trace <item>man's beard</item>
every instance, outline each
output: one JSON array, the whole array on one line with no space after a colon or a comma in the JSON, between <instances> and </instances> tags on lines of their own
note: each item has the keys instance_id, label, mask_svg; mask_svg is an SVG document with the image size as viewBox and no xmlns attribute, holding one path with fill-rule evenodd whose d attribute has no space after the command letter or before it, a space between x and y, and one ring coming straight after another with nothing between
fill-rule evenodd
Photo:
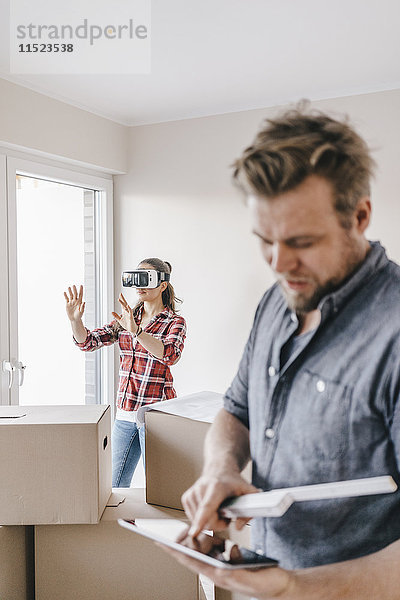
<instances>
[{"instance_id":1,"label":"man's beard","mask_svg":"<svg viewBox=\"0 0 400 600\"><path fill-rule=\"evenodd\" d=\"M336 278L330 280L323 285L317 286L312 295L307 297L301 295L293 296L290 294L281 286L282 291L290 309L298 314L308 313L318 308L318 306L322 298L336 290L342 285L343 279L339 280Z\"/></svg>"},{"instance_id":2,"label":"man's beard","mask_svg":"<svg viewBox=\"0 0 400 600\"><path fill-rule=\"evenodd\" d=\"M343 264L342 268L337 275L333 277L323 284L319 285L317 283L314 291L311 296L303 296L300 294L296 296L291 295L283 286L281 281L279 282L283 293L286 299L289 308L299 314L307 313L317 309L320 302L324 297L340 288L355 272L360 267L366 256L356 252L352 252L347 255L343 255Z\"/></svg>"}]
</instances>

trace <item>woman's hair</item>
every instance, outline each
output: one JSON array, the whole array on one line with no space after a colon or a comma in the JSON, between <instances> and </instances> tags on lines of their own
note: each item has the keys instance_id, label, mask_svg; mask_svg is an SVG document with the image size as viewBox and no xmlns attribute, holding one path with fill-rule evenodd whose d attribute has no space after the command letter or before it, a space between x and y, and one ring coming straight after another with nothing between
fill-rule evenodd
<instances>
[{"instance_id":1,"label":"woman's hair","mask_svg":"<svg viewBox=\"0 0 400 600\"><path fill-rule=\"evenodd\" d=\"M171 309L175 314L178 312L176 307L176 303L182 303L182 300L176 296L172 285L169 280L165 289L162 293L162 299L164 306ZM166 273L170 274L172 271L172 267L170 263L157 258L148 258L140 261L139 266L143 264L148 264L152 266L155 270ZM135 309L141 306L144 302L139 301L135 307Z\"/></svg>"},{"instance_id":2,"label":"woman's hair","mask_svg":"<svg viewBox=\"0 0 400 600\"><path fill-rule=\"evenodd\" d=\"M300 184L310 175L319 175L329 181L333 187L336 210L344 228L348 224L350 216L354 211L360 198L370 193L370 179L373 172L374 163L366 143L354 130L346 120L338 121L320 112L308 110L307 102L303 101L294 109L288 110L274 119L268 119L265 126L257 135L252 145L245 149L242 155L234 164L234 179L246 193L254 193L260 197L271 198L294 188Z\"/></svg>"}]
</instances>

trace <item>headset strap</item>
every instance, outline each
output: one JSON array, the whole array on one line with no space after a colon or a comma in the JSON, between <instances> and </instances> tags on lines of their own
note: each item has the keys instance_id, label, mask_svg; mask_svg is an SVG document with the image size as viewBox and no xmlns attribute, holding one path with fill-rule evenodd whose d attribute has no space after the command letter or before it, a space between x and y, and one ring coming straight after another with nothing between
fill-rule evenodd
<instances>
[{"instance_id":1,"label":"headset strap","mask_svg":"<svg viewBox=\"0 0 400 600\"><path fill-rule=\"evenodd\" d=\"M159 282L168 281L166 282L170 281L170 274L165 272L157 271L158 275L158 280Z\"/></svg>"}]
</instances>

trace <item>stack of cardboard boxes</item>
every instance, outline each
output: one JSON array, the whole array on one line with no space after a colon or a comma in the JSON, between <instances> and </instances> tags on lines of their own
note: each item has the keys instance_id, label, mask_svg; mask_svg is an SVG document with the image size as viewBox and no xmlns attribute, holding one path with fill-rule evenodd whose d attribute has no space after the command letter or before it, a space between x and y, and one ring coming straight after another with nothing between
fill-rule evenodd
<instances>
[{"instance_id":1,"label":"stack of cardboard boxes","mask_svg":"<svg viewBox=\"0 0 400 600\"><path fill-rule=\"evenodd\" d=\"M0 411L0 511L0 598L7 600L21 600L34 598L34 525L52 523L98 523L111 492L110 433L110 408L97 406L73 407L14 407L1 406Z\"/></svg>"},{"instance_id":2,"label":"stack of cardboard boxes","mask_svg":"<svg viewBox=\"0 0 400 600\"><path fill-rule=\"evenodd\" d=\"M33 527L19 526L0 526L0 598L3 600L33 600L34 596L33 539Z\"/></svg>"},{"instance_id":3,"label":"stack of cardboard boxes","mask_svg":"<svg viewBox=\"0 0 400 600\"><path fill-rule=\"evenodd\" d=\"M109 406L37 406L33 407L0 407L0 600L60 600L67 599L82 600L119 598L129 600L151 600L155 598L166 600L198 600L198 578L149 541L125 530L117 524L117 518L164 518L183 517L183 512L153 507L146 504L143 490L128 489L112 495L111 482L111 420Z\"/></svg>"},{"instance_id":4,"label":"stack of cardboard boxes","mask_svg":"<svg viewBox=\"0 0 400 600\"><path fill-rule=\"evenodd\" d=\"M124 600L195 600L206 597L197 577L148 540L119 526L118 519L149 518L186 519L180 500L182 494L201 474L204 439L210 425L222 404L222 396L210 391L156 404L145 416L146 430L146 489L111 489L111 419L109 406L60 406L0 407L0 569L0 600L108 600L115 597ZM216 588L211 591L216 600L239 600L240 597ZM240 534L240 542L244 545L250 541L247 532Z\"/></svg>"}]
</instances>

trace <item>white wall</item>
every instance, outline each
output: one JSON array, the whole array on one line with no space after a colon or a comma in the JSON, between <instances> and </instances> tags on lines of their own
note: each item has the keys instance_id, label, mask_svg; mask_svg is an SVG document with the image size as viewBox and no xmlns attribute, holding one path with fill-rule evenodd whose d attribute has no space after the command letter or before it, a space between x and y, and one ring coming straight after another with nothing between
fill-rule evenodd
<instances>
[{"instance_id":1,"label":"white wall","mask_svg":"<svg viewBox=\"0 0 400 600\"><path fill-rule=\"evenodd\" d=\"M143 257L156 256L171 261L173 268L173 281L177 294L185 299L181 310L188 323L188 338L183 358L173 369L178 395L206 389L223 392L234 374L248 333L259 298L272 281L271 275L260 257L257 243L250 233L246 210L238 194L231 185L229 165L251 141L264 117L275 114L277 109L267 109L130 128L129 174L115 177L115 256L116 294L120 288L120 274L123 269L134 268ZM370 234L371 239L381 238L393 258L400 262L400 237L398 233L400 206L397 197L397 162L400 155L400 90L317 102L315 106L325 110L348 113L352 121L373 148L379 167L372 195L374 211ZM132 292L129 297L134 301L135 296Z\"/></svg>"},{"instance_id":2,"label":"white wall","mask_svg":"<svg viewBox=\"0 0 400 600\"><path fill-rule=\"evenodd\" d=\"M38 93L0 78L0 144L8 145L76 163L100 169L109 173L125 172L127 168L128 144L128 128L122 125Z\"/></svg>"}]
</instances>

